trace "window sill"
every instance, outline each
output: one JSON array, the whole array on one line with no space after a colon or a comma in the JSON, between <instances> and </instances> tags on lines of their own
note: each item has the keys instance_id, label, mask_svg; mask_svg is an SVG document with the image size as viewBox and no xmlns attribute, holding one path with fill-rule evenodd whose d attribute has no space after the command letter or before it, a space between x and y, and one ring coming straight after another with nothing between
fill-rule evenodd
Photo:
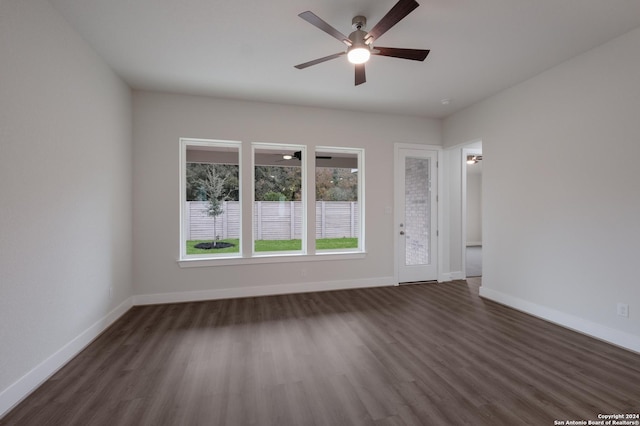
<instances>
[{"instance_id":1,"label":"window sill","mask_svg":"<svg viewBox=\"0 0 640 426\"><path fill-rule=\"evenodd\" d=\"M258 255L248 258L235 257L205 258L179 259L177 262L181 268L206 267L243 265L264 264L302 262L348 260L364 259L366 256L366 252L321 252L313 255L299 254L280 254Z\"/></svg>"}]
</instances>

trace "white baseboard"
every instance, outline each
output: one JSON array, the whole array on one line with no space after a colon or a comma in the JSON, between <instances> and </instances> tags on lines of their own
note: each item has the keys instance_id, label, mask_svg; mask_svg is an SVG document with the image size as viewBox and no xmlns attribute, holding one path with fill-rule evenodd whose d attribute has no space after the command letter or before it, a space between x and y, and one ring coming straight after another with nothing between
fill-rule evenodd
<instances>
[{"instance_id":1,"label":"white baseboard","mask_svg":"<svg viewBox=\"0 0 640 426\"><path fill-rule=\"evenodd\" d=\"M438 283L447 282L451 281L451 275L448 273L439 273L438 276L437 281Z\"/></svg>"},{"instance_id":2,"label":"white baseboard","mask_svg":"<svg viewBox=\"0 0 640 426\"><path fill-rule=\"evenodd\" d=\"M210 300L288 294L322 291L338 290L373 287L392 286L397 285L397 280L393 277L379 277L381 278L346 280L321 282L313 282L290 284L282 284L263 286L244 287L195 291L139 295L133 296L133 305L146 305L170 303L177 303Z\"/></svg>"},{"instance_id":3,"label":"white baseboard","mask_svg":"<svg viewBox=\"0 0 640 426\"><path fill-rule=\"evenodd\" d=\"M455 272L451 272L450 275L452 280L462 280L466 279L466 278L465 274L461 271L453 271Z\"/></svg>"},{"instance_id":4,"label":"white baseboard","mask_svg":"<svg viewBox=\"0 0 640 426\"><path fill-rule=\"evenodd\" d=\"M480 296L553 323L561 326L595 338L629 350L635 352L640 353L640 336L635 335L608 327L597 323L540 305L491 289L480 286Z\"/></svg>"},{"instance_id":5,"label":"white baseboard","mask_svg":"<svg viewBox=\"0 0 640 426\"><path fill-rule=\"evenodd\" d=\"M26 374L0 393L0 418L25 398L45 381L55 373L80 352L107 328L125 313L133 306L133 299L130 297L75 338L69 342Z\"/></svg>"}]
</instances>

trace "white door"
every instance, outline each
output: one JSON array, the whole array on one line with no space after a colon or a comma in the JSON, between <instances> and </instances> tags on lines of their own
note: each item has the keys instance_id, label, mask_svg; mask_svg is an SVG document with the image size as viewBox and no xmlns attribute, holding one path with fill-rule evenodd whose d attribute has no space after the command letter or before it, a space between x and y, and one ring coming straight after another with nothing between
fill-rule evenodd
<instances>
[{"instance_id":1,"label":"white door","mask_svg":"<svg viewBox=\"0 0 640 426\"><path fill-rule=\"evenodd\" d=\"M424 149L398 148L396 158L396 200L395 219L396 217L398 282L432 281L437 279L437 209L437 159L438 151Z\"/></svg>"}]
</instances>

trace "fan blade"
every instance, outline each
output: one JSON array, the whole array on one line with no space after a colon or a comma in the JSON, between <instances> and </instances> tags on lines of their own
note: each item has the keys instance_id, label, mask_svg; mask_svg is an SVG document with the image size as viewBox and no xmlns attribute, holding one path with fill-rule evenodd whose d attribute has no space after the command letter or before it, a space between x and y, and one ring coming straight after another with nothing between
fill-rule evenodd
<instances>
[{"instance_id":1,"label":"fan blade","mask_svg":"<svg viewBox=\"0 0 640 426\"><path fill-rule=\"evenodd\" d=\"M295 65L295 68L299 69L303 69L329 60L337 58L345 54L347 52L342 52L320 58L304 63L297 65Z\"/></svg>"},{"instance_id":2,"label":"fan blade","mask_svg":"<svg viewBox=\"0 0 640 426\"><path fill-rule=\"evenodd\" d=\"M360 64L356 64L355 67L355 84L356 86L362 84L366 82L365 65L364 63Z\"/></svg>"},{"instance_id":3,"label":"fan blade","mask_svg":"<svg viewBox=\"0 0 640 426\"><path fill-rule=\"evenodd\" d=\"M392 57L420 61L424 61L431 50L414 49L396 48L382 47L376 46L373 51L372 54L376 55Z\"/></svg>"},{"instance_id":4,"label":"fan blade","mask_svg":"<svg viewBox=\"0 0 640 426\"><path fill-rule=\"evenodd\" d=\"M399 0L385 16L369 31L365 38L368 44L377 39L400 21L416 8L420 5L414 0Z\"/></svg>"},{"instance_id":5,"label":"fan blade","mask_svg":"<svg viewBox=\"0 0 640 426\"><path fill-rule=\"evenodd\" d=\"M339 31L310 11L306 11L299 14L298 16L323 31L349 46L353 44L350 39Z\"/></svg>"}]
</instances>

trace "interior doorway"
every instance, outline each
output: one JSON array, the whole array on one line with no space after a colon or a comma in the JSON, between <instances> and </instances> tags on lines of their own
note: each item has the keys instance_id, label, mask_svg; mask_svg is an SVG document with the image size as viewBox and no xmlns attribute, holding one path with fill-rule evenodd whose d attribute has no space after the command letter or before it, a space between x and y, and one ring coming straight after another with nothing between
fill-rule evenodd
<instances>
[{"instance_id":1,"label":"interior doorway","mask_svg":"<svg viewBox=\"0 0 640 426\"><path fill-rule=\"evenodd\" d=\"M462 151L462 202L462 216L463 220L462 239L462 247L463 251L462 256L465 277L482 277L482 182L483 160L482 151L481 147L465 148Z\"/></svg>"}]
</instances>

